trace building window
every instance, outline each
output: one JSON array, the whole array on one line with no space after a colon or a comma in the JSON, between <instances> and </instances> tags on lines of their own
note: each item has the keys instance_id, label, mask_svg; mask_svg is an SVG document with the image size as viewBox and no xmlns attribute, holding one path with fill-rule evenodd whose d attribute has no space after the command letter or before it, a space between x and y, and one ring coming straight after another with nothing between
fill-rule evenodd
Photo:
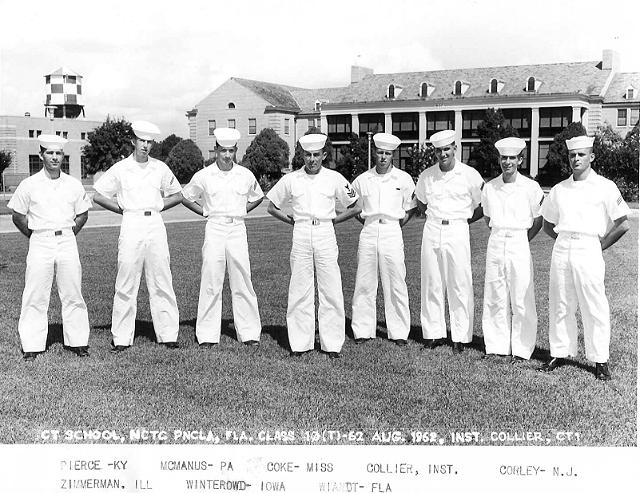
<instances>
[{"instance_id":1,"label":"building window","mask_svg":"<svg viewBox=\"0 0 640 493\"><path fill-rule=\"evenodd\" d=\"M216 157L216 151L214 150L209 150L208 153L208 159L215 159Z\"/></svg>"},{"instance_id":2,"label":"building window","mask_svg":"<svg viewBox=\"0 0 640 493\"><path fill-rule=\"evenodd\" d=\"M631 108L631 116L629 124L634 127L638 122L640 118L640 108Z\"/></svg>"},{"instance_id":3,"label":"building window","mask_svg":"<svg viewBox=\"0 0 640 493\"><path fill-rule=\"evenodd\" d=\"M65 102L68 104L77 104L77 96L74 94L68 94L66 95L65 96Z\"/></svg>"},{"instance_id":4,"label":"building window","mask_svg":"<svg viewBox=\"0 0 640 493\"><path fill-rule=\"evenodd\" d=\"M490 81L490 85L489 92L493 94L498 92L498 82L495 78Z\"/></svg>"},{"instance_id":5,"label":"building window","mask_svg":"<svg viewBox=\"0 0 640 493\"><path fill-rule=\"evenodd\" d=\"M462 82L460 81L456 81L454 87L454 95L461 95L462 93Z\"/></svg>"},{"instance_id":6,"label":"building window","mask_svg":"<svg viewBox=\"0 0 640 493\"><path fill-rule=\"evenodd\" d=\"M64 78L64 82L67 83L72 84L76 84L76 76L65 75Z\"/></svg>"},{"instance_id":7,"label":"building window","mask_svg":"<svg viewBox=\"0 0 640 493\"><path fill-rule=\"evenodd\" d=\"M235 129L236 127L236 120L234 119L228 119L228 128L232 128Z\"/></svg>"},{"instance_id":8,"label":"building window","mask_svg":"<svg viewBox=\"0 0 640 493\"><path fill-rule=\"evenodd\" d=\"M392 133L402 140L409 139L418 139L418 113L394 113L392 116Z\"/></svg>"},{"instance_id":9,"label":"building window","mask_svg":"<svg viewBox=\"0 0 640 493\"><path fill-rule=\"evenodd\" d=\"M332 154L331 158L330 167L333 169L342 162L349 151L349 145L332 145Z\"/></svg>"},{"instance_id":10,"label":"building window","mask_svg":"<svg viewBox=\"0 0 640 493\"><path fill-rule=\"evenodd\" d=\"M85 157L86 156L81 155L80 158L81 178L82 179L86 179L88 178L88 174L86 170L87 161Z\"/></svg>"},{"instance_id":11,"label":"building window","mask_svg":"<svg viewBox=\"0 0 640 493\"><path fill-rule=\"evenodd\" d=\"M617 126L627 126L627 110L625 109L618 109L617 112Z\"/></svg>"},{"instance_id":12,"label":"building window","mask_svg":"<svg viewBox=\"0 0 640 493\"><path fill-rule=\"evenodd\" d=\"M210 136L214 135L214 131L216 128L216 120L208 120L208 132L209 136Z\"/></svg>"},{"instance_id":13,"label":"building window","mask_svg":"<svg viewBox=\"0 0 640 493\"><path fill-rule=\"evenodd\" d=\"M62 137L66 139L68 139L68 133L69 132L65 131L63 132L62 133Z\"/></svg>"},{"instance_id":14,"label":"building window","mask_svg":"<svg viewBox=\"0 0 640 493\"><path fill-rule=\"evenodd\" d=\"M560 107L558 108L542 108L539 110L540 122L540 137L553 137L565 128L571 123L572 113L572 107Z\"/></svg>"},{"instance_id":15,"label":"building window","mask_svg":"<svg viewBox=\"0 0 640 493\"><path fill-rule=\"evenodd\" d=\"M478 143L461 143L461 152L462 150L461 157L462 161L472 167L477 168L478 164L476 160L471 157Z\"/></svg>"},{"instance_id":16,"label":"building window","mask_svg":"<svg viewBox=\"0 0 640 493\"><path fill-rule=\"evenodd\" d=\"M290 120L289 118L285 118L284 121L284 133L285 135L289 135L290 127Z\"/></svg>"},{"instance_id":17,"label":"building window","mask_svg":"<svg viewBox=\"0 0 640 493\"><path fill-rule=\"evenodd\" d=\"M535 77L531 76L533 77L529 77L527 81L526 91L531 92L535 92L535 88L536 82Z\"/></svg>"},{"instance_id":18,"label":"building window","mask_svg":"<svg viewBox=\"0 0 640 493\"><path fill-rule=\"evenodd\" d=\"M424 81L421 85L420 93L420 97L428 97L428 84L425 82Z\"/></svg>"},{"instance_id":19,"label":"building window","mask_svg":"<svg viewBox=\"0 0 640 493\"><path fill-rule=\"evenodd\" d=\"M51 93L63 93L63 84L51 84Z\"/></svg>"},{"instance_id":20,"label":"building window","mask_svg":"<svg viewBox=\"0 0 640 493\"><path fill-rule=\"evenodd\" d=\"M69 174L70 170L70 159L69 155L64 155L63 160L61 164L61 171L67 174Z\"/></svg>"},{"instance_id":21,"label":"building window","mask_svg":"<svg viewBox=\"0 0 640 493\"><path fill-rule=\"evenodd\" d=\"M478 136L477 129L480 122L484 121L485 110L472 110L468 111L463 111L462 114L463 121L462 136L464 138L472 138Z\"/></svg>"},{"instance_id":22,"label":"building window","mask_svg":"<svg viewBox=\"0 0 640 493\"><path fill-rule=\"evenodd\" d=\"M36 137L39 137L42 133L42 131L40 130L36 130Z\"/></svg>"},{"instance_id":23,"label":"building window","mask_svg":"<svg viewBox=\"0 0 640 493\"><path fill-rule=\"evenodd\" d=\"M426 112L426 120L427 138L429 138L436 132L444 130L454 130L455 114L453 111L443 111L439 112Z\"/></svg>"},{"instance_id":24,"label":"building window","mask_svg":"<svg viewBox=\"0 0 640 493\"><path fill-rule=\"evenodd\" d=\"M365 136L369 132L374 133L384 132L384 128L385 120L384 114L363 114L359 116L359 127L358 131L360 136Z\"/></svg>"},{"instance_id":25,"label":"building window","mask_svg":"<svg viewBox=\"0 0 640 493\"><path fill-rule=\"evenodd\" d=\"M308 125L308 129L315 127L315 118L308 118L307 121Z\"/></svg>"},{"instance_id":26,"label":"building window","mask_svg":"<svg viewBox=\"0 0 640 493\"><path fill-rule=\"evenodd\" d=\"M77 85L76 87L76 91L77 95L82 95L82 87L81 85Z\"/></svg>"},{"instance_id":27,"label":"building window","mask_svg":"<svg viewBox=\"0 0 640 493\"><path fill-rule=\"evenodd\" d=\"M88 135L84 132L81 132L81 140L86 140L86 135Z\"/></svg>"},{"instance_id":28,"label":"building window","mask_svg":"<svg viewBox=\"0 0 640 493\"><path fill-rule=\"evenodd\" d=\"M525 108L520 109L503 109L502 112L506 122L511 125L511 127L517 130L520 137L530 137L531 133L531 109Z\"/></svg>"},{"instance_id":29,"label":"building window","mask_svg":"<svg viewBox=\"0 0 640 493\"><path fill-rule=\"evenodd\" d=\"M36 173L40 170L42 165L41 162L40 158L38 154L34 155L29 155L29 174L32 175Z\"/></svg>"},{"instance_id":30,"label":"building window","mask_svg":"<svg viewBox=\"0 0 640 493\"><path fill-rule=\"evenodd\" d=\"M314 110L316 111L320 111L321 109L321 102L318 100L316 100L314 106Z\"/></svg>"},{"instance_id":31,"label":"building window","mask_svg":"<svg viewBox=\"0 0 640 493\"><path fill-rule=\"evenodd\" d=\"M61 131L56 131L56 136L61 136Z\"/></svg>"},{"instance_id":32,"label":"building window","mask_svg":"<svg viewBox=\"0 0 640 493\"><path fill-rule=\"evenodd\" d=\"M35 134L35 132L36 131L32 130L27 131L29 132L29 138L34 138Z\"/></svg>"},{"instance_id":33,"label":"building window","mask_svg":"<svg viewBox=\"0 0 640 493\"><path fill-rule=\"evenodd\" d=\"M391 83L388 87L387 97L390 99L396 98L395 97L395 86L392 84Z\"/></svg>"},{"instance_id":34,"label":"building window","mask_svg":"<svg viewBox=\"0 0 640 493\"><path fill-rule=\"evenodd\" d=\"M50 75L46 75L48 76L45 76L45 80L46 84L49 84L51 80L51 79Z\"/></svg>"},{"instance_id":35,"label":"building window","mask_svg":"<svg viewBox=\"0 0 640 493\"><path fill-rule=\"evenodd\" d=\"M333 141L348 140L352 131L351 126L351 114L347 115L331 115L327 116L328 134L329 139Z\"/></svg>"},{"instance_id":36,"label":"building window","mask_svg":"<svg viewBox=\"0 0 640 493\"><path fill-rule=\"evenodd\" d=\"M627 90L626 99L634 99L634 88L628 88Z\"/></svg>"},{"instance_id":37,"label":"building window","mask_svg":"<svg viewBox=\"0 0 640 493\"><path fill-rule=\"evenodd\" d=\"M538 164L538 168L541 169L545 167L547 163L549 150L550 148L551 142L539 142Z\"/></svg>"},{"instance_id":38,"label":"building window","mask_svg":"<svg viewBox=\"0 0 640 493\"><path fill-rule=\"evenodd\" d=\"M401 169L405 169L412 164L412 160L411 155L414 144L400 144L400 146L394 151L392 161L394 166Z\"/></svg>"},{"instance_id":39,"label":"building window","mask_svg":"<svg viewBox=\"0 0 640 493\"><path fill-rule=\"evenodd\" d=\"M257 126L256 119L254 118L249 118L248 123L248 132L251 136L252 135L256 134Z\"/></svg>"},{"instance_id":40,"label":"building window","mask_svg":"<svg viewBox=\"0 0 640 493\"><path fill-rule=\"evenodd\" d=\"M235 109L236 107L234 103L233 102L229 102L228 105L228 109Z\"/></svg>"}]
</instances>

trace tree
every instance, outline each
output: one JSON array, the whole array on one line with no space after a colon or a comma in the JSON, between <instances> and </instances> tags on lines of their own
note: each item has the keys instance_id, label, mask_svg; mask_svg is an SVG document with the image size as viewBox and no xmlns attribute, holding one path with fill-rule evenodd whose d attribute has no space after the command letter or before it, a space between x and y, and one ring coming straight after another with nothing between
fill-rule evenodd
<instances>
[{"instance_id":1,"label":"tree","mask_svg":"<svg viewBox=\"0 0 640 493\"><path fill-rule=\"evenodd\" d=\"M415 182L422 171L436 163L437 161L435 154L435 149L432 144L425 143L420 147L416 144L410 151L410 159L405 167L405 171L410 174Z\"/></svg>"},{"instance_id":2,"label":"tree","mask_svg":"<svg viewBox=\"0 0 640 493\"><path fill-rule=\"evenodd\" d=\"M485 111L484 120L480 122L477 128L478 137L480 138L479 144L475 147L470 156L470 160L475 160L477 163L477 171L484 177L496 177L501 171L499 164L499 154L494 144L499 140L508 137L519 137L518 133L506 120L500 109L489 108Z\"/></svg>"},{"instance_id":3,"label":"tree","mask_svg":"<svg viewBox=\"0 0 640 493\"><path fill-rule=\"evenodd\" d=\"M351 182L359 175L368 169L369 157L369 144L367 136L360 137L353 132L350 136L350 141L349 145L342 148L343 159L336 163L336 171L340 172L347 180ZM373 158L371 162L372 168L374 165ZM373 145L372 150L373 153Z\"/></svg>"},{"instance_id":4,"label":"tree","mask_svg":"<svg viewBox=\"0 0 640 493\"><path fill-rule=\"evenodd\" d=\"M295 149L294 156L291 162L291 166L293 170L301 169L304 165L304 157L303 159L304 152L301 146L298 141ZM326 166L331 162L333 158L333 147L331 142L328 138L325 146L325 150L327 153L327 158L322 164ZM317 127L310 127L304 135L313 134L320 134L323 132Z\"/></svg>"},{"instance_id":5,"label":"tree","mask_svg":"<svg viewBox=\"0 0 640 493\"><path fill-rule=\"evenodd\" d=\"M180 183L188 183L192 177L196 172L204 167L204 160L201 152L197 145L189 139L181 140L171 150L166 161L167 166L170 168Z\"/></svg>"},{"instance_id":6,"label":"tree","mask_svg":"<svg viewBox=\"0 0 640 493\"><path fill-rule=\"evenodd\" d=\"M133 152L132 140L134 136L129 122L123 118L117 119L112 119L108 116L105 122L87 135L88 144L83 147L82 154L85 160L85 169L88 174L92 174L109 169L113 165Z\"/></svg>"},{"instance_id":7,"label":"tree","mask_svg":"<svg viewBox=\"0 0 640 493\"><path fill-rule=\"evenodd\" d=\"M545 166L541 168L536 178L539 183L544 186L551 186L568 177L571 173L568 156L568 152L565 141L574 137L587 134L586 130L580 122L573 122L566 127L563 131L554 136L554 141L551 143L547 157L547 162Z\"/></svg>"},{"instance_id":8,"label":"tree","mask_svg":"<svg viewBox=\"0 0 640 493\"><path fill-rule=\"evenodd\" d=\"M258 180L274 181L278 179L282 176L282 169L288 167L289 161L289 146L272 128L265 128L257 135L249 146L245 154L241 164L251 170Z\"/></svg>"},{"instance_id":9,"label":"tree","mask_svg":"<svg viewBox=\"0 0 640 493\"><path fill-rule=\"evenodd\" d=\"M0 148L0 184L3 183L3 174L4 170L10 166L12 162L12 156L11 152Z\"/></svg>"},{"instance_id":10,"label":"tree","mask_svg":"<svg viewBox=\"0 0 640 493\"><path fill-rule=\"evenodd\" d=\"M154 158L158 159L166 163L167 160L171 151L177 144L183 140L182 138L175 135L176 134L171 134L163 140L154 144L151 149L149 155Z\"/></svg>"},{"instance_id":11,"label":"tree","mask_svg":"<svg viewBox=\"0 0 640 493\"><path fill-rule=\"evenodd\" d=\"M623 139L609 124L599 128L595 135L593 151L595 155L595 160L592 166L597 173L615 182L623 196L627 200L638 201L638 140L639 130L637 125Z\"/></svg>"}]
</instances>

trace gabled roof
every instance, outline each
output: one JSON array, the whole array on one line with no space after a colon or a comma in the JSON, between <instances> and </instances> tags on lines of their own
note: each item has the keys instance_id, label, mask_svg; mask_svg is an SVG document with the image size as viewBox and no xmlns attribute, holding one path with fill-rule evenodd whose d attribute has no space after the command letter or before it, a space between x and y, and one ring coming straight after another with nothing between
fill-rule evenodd
<instances>
[{"instance_id":1,"label":"gabled roof","mask_svg":"<svg viewBox=\"0 0 640 493\"><path fill-rule=\"evenodd\" d=\"M599 69L600 62L586 62L493 67L416 72L367 75L361 80L350 85L333 103L384 101L389 84L402 85L404 89L394 100L420 100L419 92L421 83L427 82L436 87L428 100L439 100L478 97L489 98L527 95L525 89L528 78L532 76L543 82L536 94L580 94L596 96L600 93L611 71ZM471 84L464 96L454 96L452 93L456 79ZM489 82L494 78L505 82L500 94L488 94Z\"/></svg>"},{"instance_id":2,"label":"gabled roof","mask_svg":"<svg viewBox=\"0 0 640 493\"><path fill-rule=\"evenodd\" d=\"M77 76L81 77L81 74L78 73L74 71L67 67L63 66L56 70L50 74L46 74L49 75L57 75L55 76L64 75Z\"/></svg>"},{"instance_id":3,"label":"gabled roof","mask_svg":"<svg viewBox=\"0 0 640 493\"><path fill-rule=\"evenodd\" d=\"M637 72L633 73L619 73L615 75L604 97L604 103L611 103L640 102L640 73ZM626 98L626 92L629 87L633 87L635 90L635 97L632 101Z\"/></svg>"},{"instance_id":4,"label":"gabled roof","mask_svg":"<svg viewBox=\"0 0 640 493\"><path fill-rule=\"evenodd\" d=\"M301 88L266 82L232 77L231 79L252 91L268 102L272 106L292 111L299 111L300 109L296 101L290 93L294 90L302 90Z\"/></svg>"},{"instance_id":5,"label":"gabled roof","mask_svg":"<svg viewBox=\"0 0 640 493\"><path fill-rule=\"evenodd\" d=\"M319 101L322 103L333 102L343 94L347 88L345 87L339 87L335 88L303 89L292 90L291 92L302 112L315 112L315 102Z\"/></svg>"}]
</instances>

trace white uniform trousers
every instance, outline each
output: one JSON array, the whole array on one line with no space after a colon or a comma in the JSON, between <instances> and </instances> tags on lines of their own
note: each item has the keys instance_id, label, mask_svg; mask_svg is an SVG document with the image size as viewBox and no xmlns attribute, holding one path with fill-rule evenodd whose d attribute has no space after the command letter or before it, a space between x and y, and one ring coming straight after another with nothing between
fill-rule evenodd
<instances>
[{"instance_id":1,"label":"white uniform trousers","mask_svg":"<svg viewBox=\"0 0 640 493\"><path fill-rule=\"evenodd\" d=\"M526 359L530 358L535 346L537 330L537 315L536 311L532 260L526 230L493 229L490 235L487 248L482 325L486 354L514 355Z\"/></svg>"},{"instance_id":2,"label":"white uniform trousers","mask_svg":"<svg viewBox=\"0 0 640 493\"><path fill-rule=\"evenodd\" d=\"M48 320L47 316L54 273L62 308L63 332L63 341L66 346L75 347L88 346L89 328L87 308L81 292L81 281L82 273L75 236L69 227L56 236L54 231L33 232L29 241L29 249L26 260L25 284L22 299L21 312L18 327L23 352L40 352L45 350L48 331Z\"/></svg>"},{"instance_id":3,"label":"white uniform trousers","mask_svg":"<svg viewBox=\"0 0 640 493\"><path fill-rule=\"evenodd\" d=\"M225 271L228 267L234 323L238 338L242 342L260 339L261 325L256 294L252 285L246 228L243 220L234 219L227 223L219 222L214 218L207 222L202 250L202 259L201 281L196 326L196 336L199 343L219 343L221 331L222 294Z\"/></svg>"},{"instance_id":4,"label":"white uniform trousers","mask_svg":"<svg viewBox=\"0 0 640 493\"><path fill-rule=\"evenodd\" d=\"M549 292L549 340L551 357L576 356L578 340L576 316L576 309L579 304L583 322L586 359L598 363L606 363L609 358L610 326L610 314L604 286L605 266L600 243L598 236L571 233L560 233L554 245L551 262Z\"/></svg>"},{"instance_id":5,"label":"white uniform trousers","mask_svg":"<svg viewBox=\"0 0 640 493\"><path fill-rule=\"evenodd\" d=\"M407 339L410 331L410 317L407 286L405 281L406 271L403 238L398 220L375 219L367 219L360 234L358 250L358 262L352 308L352 327L355 338L376 338L377 317L376 304L378 282L378 268L382 283L386 324L389 339Z\"/></svg>"},{"instance_id":6,"label":"white uniform trousers","mask_svg":"<svg viewBox=\"0 0 640 493\"><path fill-rule=\"evenodd\" d=\"M288 336L292 351L306 351L314 349L315 331L315 308L314 265L317 277L319 306L318 311L318 320L321 349L328 352L340 352L345 340L345 321L341 275L338 263L338 249L332 221L322 221L315 225L310 221L295 221L293 232L292 248L290 256L291 274L288 299L287 318Z\"/></svg>"},{"instance_id":7,"label":"white uniform trousers","mask_svg":"<svg viewBox=\"0 0 640 493\"><path fill-rule=\"evenodd\" d=\"M423 337L427 339L446 338L445 311L445 291L449 307L452 342L471 343L472 335L474 306L472 276L470 258L469 229L467 220L452 220L447 224L441 224L441 221L428 218L424 226L421 250L421 322Z\"/></svg>"},{"instance_id":8,"label":"white uniform trousers","mask_svg":"<svg viewBox=\"0 0 640 493\"><path fill-rule=\"evenodd\" d=\"M165 226L160 214L155 212L147 216L141 213L124 212L118 244L118 270L116 279L111 328L114 344L128 346L133 345L137 307L137 297L142 271L144 267L147 288L149 293L150 307L154 329L158 342L176 342L179 328L179 317L170 268L170 259Z\"/></svg>"}]
</instances>

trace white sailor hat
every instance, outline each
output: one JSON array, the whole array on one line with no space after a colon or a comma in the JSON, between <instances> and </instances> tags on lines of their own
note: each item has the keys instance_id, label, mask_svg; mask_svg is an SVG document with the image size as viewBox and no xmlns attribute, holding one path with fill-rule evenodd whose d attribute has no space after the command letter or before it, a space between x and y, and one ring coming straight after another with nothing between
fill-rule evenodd
<instances>
[{"instance_id":1,"label":"white sailor hat","mask_svg":"<svg viewBox=\"0 0 640 493\"><path fill-rule=\"evenodd\" d=\"M455 141L455 137L456 135L454 130L445 130L434 133L431 137L430 142L434 147L439 148L449 145Z\"/></svg>"},{"instance_id":2,"label":"white sailor hat","mask_svg":"<svg viewBox=\"0 0 640 493\"><path fill-rule=\"evenodd\" d=\"M132 122L132 129L134 133L139 139L146 140L153 140L159 136L161 132L157 126L152 123L145 121L140 120Z\"/></svg>"},{"instance_id":3,"label":"white sailor hat","mask_svg":"<svg viewBox=\"0 0 640 493\"><path fill-rule=\"evenodd\" d=\"M582 136L577 136L570 139L566 140L566 145L569 151L573 150L589 148L593 148L594 137Z\"/></svg>"},{"instance_id":4,"label":"white sailor hat","mask_svg":"<svg viewBox=\"0 0 640 493\"><path fill-rule=\"evenodd\" d=\"M214 135L219 146L227 148L234 147L237 143L241 136L240 132L236 129L232 128L216 128L214 131Z\"/></svg>"},{"instance_id":5,"label":"white sailor hat","mask_svg":"<svg viewBox=\"0 0 640 493\"><path fill-rule=\"evenodd\" d=\"M378 133L373 136L373 140L375 144L376 148L383 150L392 151L398 147L401 142L399 138L391 134L385 133Z\"/></svg>"},{"instance_id":6,"label":"white sailor hat","mask_svg":"<svg viewBox=\"0 0 640 493\"><path fill-rule=\"evenodd\" d=\"M519 155L522 150L526 147L526 142L522 139L515 137L509 137L499 140L494 144L496 148L501 156L515 156Z\"/></svg>"},{"instance_id":7,"label":"white sailor hat","mask_svg":"<svg viewBox=\"0 0 640 493\"><path fill-rule=\"evenodd\" d=\"M308 151L309 152L321 150L324 148L327 138L327 136L323 134L309 134L302 136L299 140L299 142L304 151Z\"/></svg>"},{"instance_id":8,"label":"white sailor hat","mask_svg":"<svg viewBox=\"0 0 640 493\"><path fill-rule=\"evenodd\" d=\"M64 145L69 141L57 135L41 134L37 139L40 146L48 150L63 150Z\"/></svg>"}]
</instances>

